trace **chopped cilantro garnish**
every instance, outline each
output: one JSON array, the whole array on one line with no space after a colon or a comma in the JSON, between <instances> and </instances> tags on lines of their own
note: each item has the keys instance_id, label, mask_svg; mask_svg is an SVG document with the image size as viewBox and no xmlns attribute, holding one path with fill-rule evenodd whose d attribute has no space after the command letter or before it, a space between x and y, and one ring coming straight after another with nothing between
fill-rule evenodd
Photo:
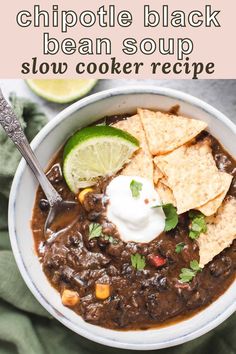
<instances>
[{"instance_id":1,"label":"chopped cilantro garnish","mask_svg":"<svg viewBox=\"0 0 236 354\"><path fill-rule=\"evenodd\" d=\"M183 249L185 247L185 243L183 242L181 242L177 244L175 248L175 252L178 253L180 253Z\"/></svg>"},{"instance_id":2,"label":"chopped cilantro garnish","mask_svg":"<svg viewBox=\"0 0 236 354\"><path fill-rule=\"evenodd\" d=\"M169 231L177 226L178 222L178 215L176 209L173 205L174 204L166 204L162 206L164 212L166 217L165 223L165 227L164 231Z\"/></svg>"},{"instance_id":3,"label":"chopped cilantro garnish","mask_svg":"<svg viewBox=\"0 0 236 354\"><path fill-rule=\"evenodd\" d=\"M146 264L145 258L146 257L141 255L137 253L132 255L131 256L131 263L134 268L138 270L143 270Z\"/></svg>"},{"instance_id":4,"label":"chopped cilantro garnish","mask_svg":"<svg viewBox=\"0 0 236 354\"><path fill-rule=\"evenodd\" d=\"M197 260L194 260L190 262L190 269L188 268L182 268L181 271L179 278L180 276L180 281L184 283L189 282L194 278L197 273L198 272L202 270L202 269L199 265L199 264Z\"/></svg>"},{"instance_id":5,"label":"chopped cilantro garnish","mask_svg":"<svg viewBox=\"0 0 236 354\"><path fill-rule=\"evenodd\" d=\"M197 272L202 270L202 269L199 265L198 261L196 260L194 260L190 262L190 267L193 271Z\"/></svg>"},{"instance_id":6,"label":"chopped cilantro garnish","mask_svg":"<svg viewBox=\"0 0 236 354\"><path fill-rule=\"evenodd\" d=\"M177 226L178 222L178 216L177 211L173 204L169 203L167 204L153 206L153 208L157 208L162 207L163 210L166 218L165 221L165 226L164 231L169 231L173 229Z\"/></svg>"},{"instance_id":7,"label":"chopped cilantro garnish","mask_svg":"<svg viewBox=\"0 0 236 354\"><path fill-rule=\"evenodd\" d=\"M100 224L96 223L91 223L89 226L89 240L93 239L94 238L100 237L102 234L102 226Z\"/></svg>"},{"instance_id":8,"label":"chopped cilantro garnish","mask_svg":"<svg viewBox=\"0 0 236 354\"><path fill-rule=\"evenodd\" d=\"M104 235L102 232L102 226L100 224L96 223L91 223L89 226L89 240L96 238L103 237L105 241L106 240L110 242L108 243L117 244L118 242L118 240L109 235Z\"/></svg>"},{"instance_id":9,"label":"chopped cilantro garnish","mask_svg":"<svg viewBox=\"0 0 236 354\"><path fill-rule=\"evenodd\" d=\"M112 244L116 244L119 242L111 236L105 235L104 234L104 239L108 241L110 241L108 242Z\"/></svg>"},{"instance_id":10,"label":"chopped cilantro garnish","mask_svg":"<svg viewBox=\"0 0 236 354\"><path fill-rule=\"evenodd\" d=\"M132 193L132 196L136 198L140 196L140 192L142 189L142 185L143 187L142 183L138 182L134 180L132 180L130 184L130 188Z\"/></svg>"},{"instance_id":11,"label":"chopped cilantro garnish","mask_svg":"<svg viewBox=\"0 0 236 354\"><path fill-rule=\"evenodd\" d=\"M207 231L207 227L205 219L205 217L201 212L195 211L194 212L193 210L189 212L189 217L191 220L189 231L189 237L192 239L197 239L200 235L200 234L205 232Z\"/></svg>"},{"instance_id":12,"label":"chopped cilantro garnish","mask_svg":"<svg viewBox=\"0 0 236 354\"><path fill-rule=\"evenodd\" d=\"M180 281L184 283L189 282L194 278L195 274L196 273L192 270L188 268L182 268L181 270L180 277Z\"/></svg>"}]
</instances>

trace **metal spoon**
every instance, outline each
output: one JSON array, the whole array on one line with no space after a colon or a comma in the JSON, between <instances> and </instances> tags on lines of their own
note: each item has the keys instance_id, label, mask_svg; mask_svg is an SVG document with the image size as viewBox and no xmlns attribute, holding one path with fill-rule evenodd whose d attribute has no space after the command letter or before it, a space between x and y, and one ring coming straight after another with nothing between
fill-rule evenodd
<instances>
[{"instance_id":1,"label":"metal spoon","mask_svg":"<svg viewBox=\"0 0 236 354\"><path fill-rule=\"evenodd\" d=\"M3 96L1 89L0 90L0 123L8 136L14 143L28 164L42 188L49 203L50 207L49 212L44 227L44 234L46 239L50 240L50 239L54 240L61 232L74 223L69 221L68 216L66 219L66 226L62 222L58 223L64 213L68 214L71 214L67 212L79 205L76 202L63 200L47 178L34 153L31 148L20 124L13 110ZM72 218L74 219L77 213L71 213Z\"/></svg>"}]
</instances>

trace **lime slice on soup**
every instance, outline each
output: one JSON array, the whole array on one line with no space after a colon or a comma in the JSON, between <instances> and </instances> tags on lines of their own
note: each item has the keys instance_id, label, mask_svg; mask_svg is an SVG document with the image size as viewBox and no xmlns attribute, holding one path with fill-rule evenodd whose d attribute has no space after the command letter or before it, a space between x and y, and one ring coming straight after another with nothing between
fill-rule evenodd
<instances>
[{"instance_id":1,"label":"lime slice on soup","mask_svg":"<svg viewBox=\"0 0 236 354\"><path fill-rule=\"evenodd\" d=\"M26 81L31 90L39 96L49 101L59 103L67 103L73 101L82 97L88 93L94 87L98 80L92 79L30 79Z\"/></svg>"},{"instance_id":2,"label":"lime slice on soup","mask_svg":"<svg viewBox=\"0 0 236 354\"><path fill-rule=\"evenodd\" d=\"M111 176L117 172L129 161L133 154L139 147L139 143L137 139L128 133L116 128L108 126L94 126L90 127L84 128L73 135L68 141L64 149L64 154L63 171L66 182L70 189L75 193L77 193L79 188L84 188L95 184L99 177Z\"/></svg>"}]
</instances>

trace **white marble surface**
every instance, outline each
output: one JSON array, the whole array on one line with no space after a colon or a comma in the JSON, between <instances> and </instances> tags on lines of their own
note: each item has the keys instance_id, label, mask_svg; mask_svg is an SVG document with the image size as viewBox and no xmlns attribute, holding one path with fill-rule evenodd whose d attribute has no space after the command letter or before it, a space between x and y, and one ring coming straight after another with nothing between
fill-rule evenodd
<instances>
[{"instance_id":1,"label":"white marble surface","mask_svg":"<svg viewBox=\"0 0 236 354\"><path fill-rule=\"evenodd\" d=\"M152 85L173 88L193 95L209 103L218 109L236 123L236 80L100 80L91 93L96 92L115 87L126 86L130 86L138 84L145 85ZM35 95L27 86L23 80L15 80L0 80L0 86L6 96L12 91L14 91L19 95L31 98L31 99L40 103L44 111L48 114L50 119L54 116L66 106L49 103Z\"/></svg>"}]
</instances>

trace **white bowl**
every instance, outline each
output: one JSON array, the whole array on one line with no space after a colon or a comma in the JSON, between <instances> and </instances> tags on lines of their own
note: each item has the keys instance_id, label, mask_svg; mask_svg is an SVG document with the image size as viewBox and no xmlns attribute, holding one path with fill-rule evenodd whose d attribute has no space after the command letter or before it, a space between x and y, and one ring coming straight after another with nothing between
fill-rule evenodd
<instances>
[{"instance_id":1,"label":"white bowl","mask_svg":"<svg viewBox=\"0 0 236 354\"><path fill-rule=\"evenodd\" d=\"M233 313L236 308L236 280L219 299L202 311L187 320L162 328L143 331L117 331L103 328L87 323L79 316L71 310L63 306L58 292L51 286L43 272L34 249L34 243L30 225L30 221L37 187L37 183L25 162L21 161L16 173L11 190L9 206L9 228L12 247L17 264L24 280L34 295L47 311L66 326L77 333L93 341L109 346L128 349L145 350L157 349L177 345L193 339L209 331L218 325ZM236 129L235 125L221 113L209 105L200 100L186 94L166 88L146 87L134 87L132 88L122 88L101 92L80 100L64 110L45 126L36 137L32 143L32 147L44 169L52 157L58 149L72 133L104 116L134 112L139 105L139 107L165 110L177 104L181 107L180 112L184 115L206 121L212 134L219 140L232 155L236 156L236 147L235 143Z\"/></svg>"}]
</instances>

